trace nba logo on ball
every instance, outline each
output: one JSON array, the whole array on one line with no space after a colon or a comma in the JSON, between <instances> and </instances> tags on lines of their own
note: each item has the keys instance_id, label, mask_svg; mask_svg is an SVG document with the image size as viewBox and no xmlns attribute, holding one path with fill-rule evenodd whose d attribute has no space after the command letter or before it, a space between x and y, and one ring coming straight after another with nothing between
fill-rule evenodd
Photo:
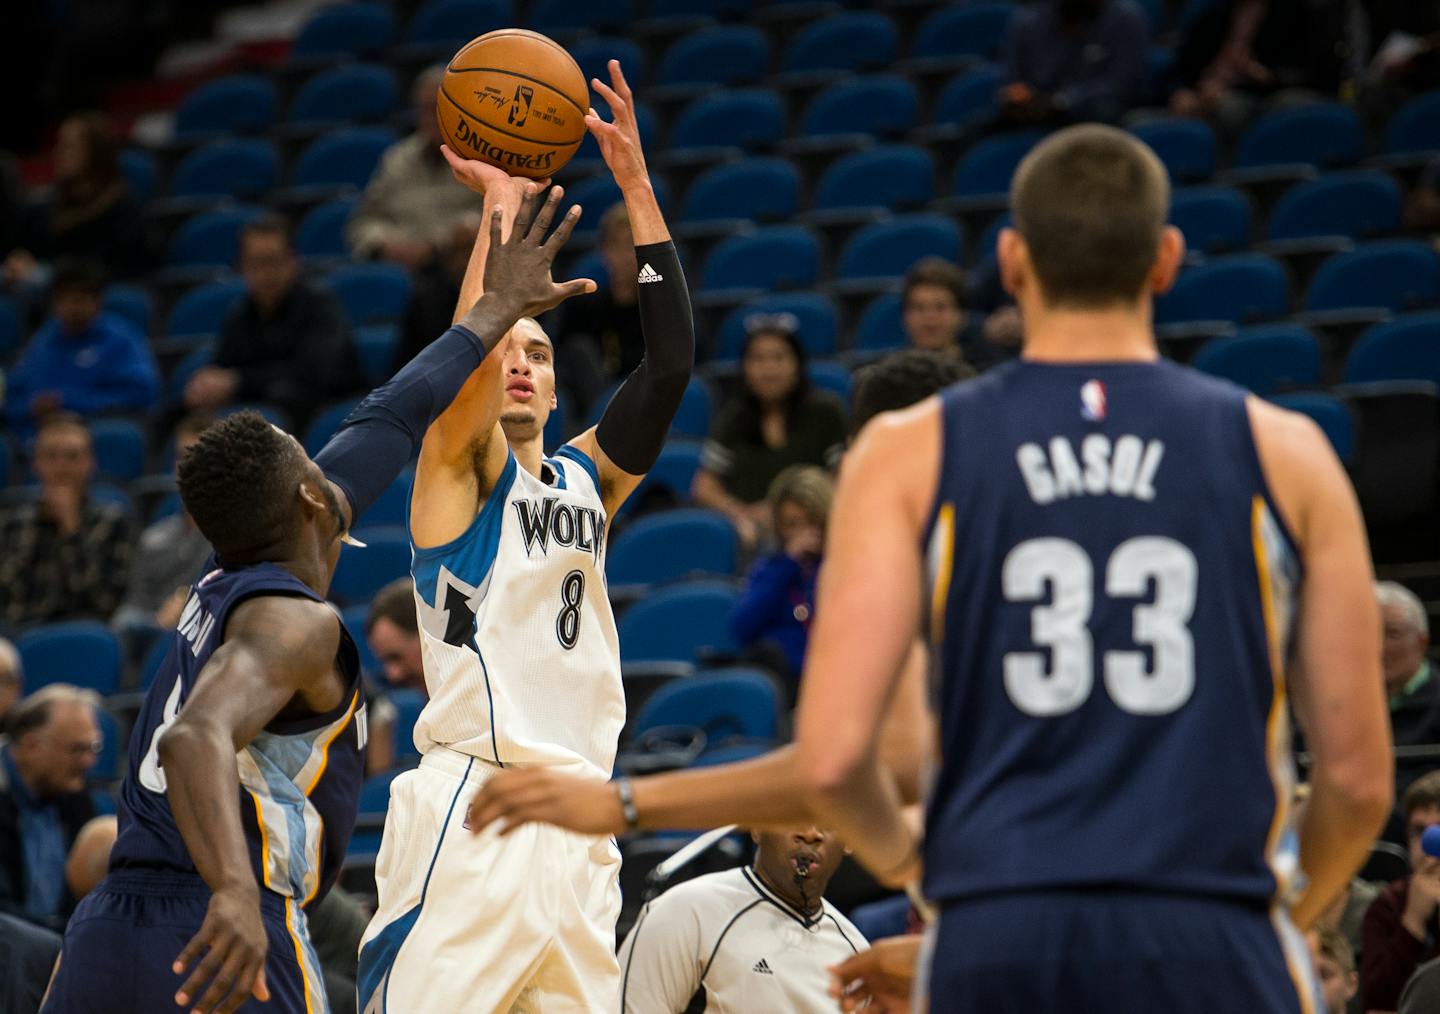
<instances>
[{"instance_id":1,"label":"nba logo on ball","mask_svg":"<svg viewBox=\"0 0 1440 1014\"><path fill-rule=\"evenodd\" d=\"M517 126L523 126L528 116L534 93L534 88L522 84L516 90L509 113L509 124Z\"/></svg>"},{"instance_id":2,"label":"nba logo on ball","mask_svg":"<svg viewBox=\"0 0 1440 1014\"><path fill-rule=\"evenodd\" d=\"M1107 413L1107 395L1103 383L1095 379L1091 379L1081 386L1080 392L1081 414L1084 419L1091 422L1099 422L1105 420Z\"/></svg>"}]
</instances>

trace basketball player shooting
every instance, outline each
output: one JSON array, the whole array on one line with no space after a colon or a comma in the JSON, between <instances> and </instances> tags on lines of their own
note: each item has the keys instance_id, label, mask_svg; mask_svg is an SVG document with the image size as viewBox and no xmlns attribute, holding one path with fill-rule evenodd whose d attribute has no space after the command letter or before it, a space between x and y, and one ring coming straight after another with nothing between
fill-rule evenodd
<instances>
[{"instance_id":1,"label":"basketball player shooting","mask_svg":"<svg viewBox=\"0 0 1440 1014\"><path fill-rule=\"evenodd\" d=\"M818 814L885 883L902 886L921 873L921 851L875 761L875 727L917 630L927 629L937 661L932 693L940 726L940 767L929 798L924 843L924 893L943 909L930 944L929 1011L1050 1012L1311 1012L1315 995L1300 934L1351 879L1388 811L1392 784L1385 705L1378 692L1378 622L1363 526L1345 473L1318 427L1230 385L1160 359L1151 327L1151 296L1172 284L1183 255L1183 238L1166 223L1169 183L1153 152L1122 131L1089 125L1054 133L1022 162L1011 187L1013 226L998 239L1002 279L1019 304L1026 332L1022 358L869 427L843 465L799 708L796 750ZM1297 836L1290 826L1289 699L1314 754L1311 801ZM894 970L881 953L839 969L846 1010L892 987Z\"/></svg>"},{"instance_id":2,"label":"basketball player shooting","mask_svg":"<svg viewBox=\"0 0 1440 1014\"><path fill-rule=\"evenodd\" d=\"M406 464L425 431L517 321L594 287L586 279L556 286L550 279L550 264L579 217L576 208L542 245L561 196L556 190L537 217L538 187L524 194L511 238L500 243L498 214L483 231L489 250L485 291L460 321L363 402L313 461L296 441L253 413L239 413L212 426L180 462L178 480L183 506L216 551L191 591L166 657L137 719L119 800L119 831L105 881L82 901L68 924L60 959L43 1010L52 1014L114 1014L186 1009L202 1013L259 1010L308 1014L328 1009L302 909L326 893L338 874L356 813L365 746L364 700L355 645L324 598L352 518L363 514Z\"/></svg>"},{"instance_id":3,"label":"basketball player shooting","mask_svg":"<svg viewBox=\"0 0 1440 1014\"><path fill-rule=\"evenodd\" d=\"M555 404L554 345L533 318L515 324L500 355L488 359L424 437L409 512L417 606L429 703L414 726L422 764L395 779L377 866L378 910L361 943L359 999L363 1011L613 1011L620 989L613 934L619 909L618 854L613 841L534 825L523 834L473 833L464 825L468 801L492 774L506 767L549 766L603 781L611 770L624 715L617 637L603 576L607 523L654 462L691 375L695 347L685 279L647 174L630 90L616 61L610 62L611 85L591 82L612 109L614 123L585 117L627 205L642 276L638 296L647 354L618 390L599 423L547 457L542 444L544 425ZM509 218L522 184L491 165L462 159L446 148L455 176Z\"/></svg>"}]
</instances>

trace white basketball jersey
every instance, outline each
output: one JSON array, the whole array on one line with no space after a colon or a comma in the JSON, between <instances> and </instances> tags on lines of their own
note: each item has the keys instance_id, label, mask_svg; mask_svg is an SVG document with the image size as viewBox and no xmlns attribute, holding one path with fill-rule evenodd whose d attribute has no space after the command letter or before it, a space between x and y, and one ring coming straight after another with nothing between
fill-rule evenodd
<instances>
[{"instance_id":1,"label":"white basketball jersey","mask_svg":"<svg viewBox=\"0 0 1440 1014\"><path fill-rule=\"evenodd\" d=\"M519 467L512 452L495 487L464 534L442 547L411 549L425 678L430 698L415 727L415 742L422 754L439 745L497 764L587 764L600 776L609 777L625 715L617 634L604 576L607 524L595 464L585 453L566 445L544 463L545 482Z\"/></svg>"}]
</instances>

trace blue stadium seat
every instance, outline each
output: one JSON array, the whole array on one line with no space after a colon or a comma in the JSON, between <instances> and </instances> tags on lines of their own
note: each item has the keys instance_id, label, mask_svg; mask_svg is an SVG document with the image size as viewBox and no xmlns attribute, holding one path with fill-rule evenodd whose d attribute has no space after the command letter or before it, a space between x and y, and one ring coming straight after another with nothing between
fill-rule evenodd
<instances>
[{"instance_id":1,"label":"blue stadium seat","mask_svg":"<svg viewBox=\"0 0 1440 1014\"><path fill-rule=\"evenodd\" d=\"M392 729L394 757L398 767L410 767L419 763L420 753L414 741L414 727L428 700L423 692L413 689L396 689L387 696L395 709L395 719Z\"/></svg>"},{"instance_id":2,"label":"blue stadium seat","mask_svg":"<svg viewBox=\"0 0 1440 1014\"><path fill-rule=\"evenodd\" d=\"M177 404L181 402L186 384L196 371L214 361L214 344L205 340L185 355L171 370L167 378L166 385L167 396L169 401Z\"/></svg>"},{"instance_id":3,"label":"blue stadium seat","mask_svg":"<svg viewBox=\"0 0 1440 1014\"><path fill-rule=\"evenodd\" d=\"M822 357L834 354L838 330L838 316L834 303L825 295L809 292L794 292L759 297L730 312L719 328L716 358L726 360L739 358L746 336L745 321L752 316L791 314L798 320L800 341L809 355Z\"/></svg>"},{"instance_id":4,"label":"blue stadium seat","mask_svg":"<svg viewBox=\"0 0 1440 1014\"><path fill-rule=\"evenodd\" d=\"M633 606L620 616L618 624L622 661L628 662L669 660L691 662L704 650L732 653L736 647L729 629L728 616L738 596L731 584L718 582L694 582L661 589Z\"/></svg>"},{"instance_id":5,"label":"blue stadium seat","mask_svg":"<svg viewBox=\"0 0 1440 1014\"><path fill-rule=\"evenodd\" d=\"M943 88L936 100L932 120L937 123L959 126L971 126L990 120L999 111L998 93L1005 81L1000 69L992 64L953 77Z\"/></svg>"},{"instance_id":6,"label":"blue stadium seat","mask_svg":"<svg viewBox=\"0 0 1440 1014\"><path fill-rule=\"evenodd\" d=\"M1349 353L1344 369L1344 381L1349 384L1396 380L1423 380L1440 385L1440 311L1407 315L1372 326L1361 336Z\"/></svg>"},{"instance_id":7,"label":"blue stadium seat","mask_svg":"<svg viewBox=\"0 0 1440 1014\"><path fill-rule=\"evenodd\" d=\"M780 703L775 684L763 674L749 670L718 670L671 682L655 691L641 709L632 729L632 738L652 729L667 727L695 727L705 732L707 749L740 740L772 740L778 735Z\"/></svg>"},{"instance_id":8,"label":"blue stadium seat","mask_svg":"<svg viewBox=\"0 0 1440 1014\"><path fill-rule=\"evenodd\" d=\"M1249 328L1238 334L1212 339L1197 352L1192 365L1203 372L1228 379L1266 398L1284 388L1317 386L1320 379L1320 351L1314 335L1307 329L1297 325L1279 324Z\"/></svg>"},{"instance_id":9,"label":"blue stadium seat","mask_svg":"<svg viewBox=\"0 0 1440 1014\"><path fill-rule=\"evenodd\" d=\"M761 79L768 71L771 59L770 42L764 32L752 26L723 26L704 29L675 41L664 54L657 70L655 84L663 86L702 84L735 85L752 83Z\"/></svg>"},{"instance_id":10,"label":"blue stadium seat","mask_svg":"<svg viewBox=\"0 0 1440 1014\"><path fill-rule=\"evenodd\" d=\"M908 145L883 145L874 148L849 154L832 163L818 180L813 205L819 210L874 208L897 210L922 206L934 196L935 160L927 149Z\"/></svg>"},{"instance_id":11,"label":"blue stadium seat","mask_svg":"<svg viewBox=\"0 0 1440 1014\"><path fill-rule=\"evenodd\" d=\"M807 375L811 384L815 389L836 395L847 407L851 401L853 378L849 368L842 363L832 360L820 360L807 363Z\"/></svg>"},{"instance_id":12,"label":"blue stadium seat","mask_svg":"<svg viewBox=\"0 0 1440 1014\"><path fill-rule=\"evenodd\" d=\"M1346 405L1334 396L1323 392L1302 392L1281 396L1273 399L1278 406L1307 415L1316 422L1330 441L1337 455L1343 463L1349 464L1354 456L1355 433L1354 419Z\"/></svg>"},{"instance_id":13,"label":"blue stadium seat","mask_svg":"<svg viewBox=\"0 0 1440 1014\"><path fill-rule=\"evenodd\" d=\"M1184 118L1173 118L1149 122L1133 129L1134 135L1153 149L1166 168L1174 182L1193 182L1207 179L1215 172L1217 160L1217 140L1213 129L1204 120Z\"/></svg>"},{"instance_id":14,"label":"blue stadium seat","mask_svg":"<svg viewBox=\"0 0 1440 1014\"><path fill-rule=\"evenodd\" d=\"M391 482L370 507L356 522L357 525L373 526L378 525L405 525L411 488L414 477L413 467L407 467Z\"/></svg>"},{"instance_id":15,"label":"blue stadium seat","mask_svg":"<svg viewBox=\"0 0 1440 1014\"><path fill-rule=\"evenodd\" d=\"M319 452L340 427L344 420L359 402L359 399L349 399L333 404L322 410L313 417L307 427L302 442L307 453L312 456Z\"/></svg>"},{"instance_id":16,"label":"blue stadium seat","mask_svg":"<svg viewBox=\"0 0 1440 1014\"><path fill-rule=\"evenodd\" d=\"M899 293L884 293L873 299L863 310L855 327L854 342L856 352L879 352L903 348L908 342L902 325L902 302Z\"/></svg>"},{"instance_id":17,"label":"blue stadium seat","mask_svg":"<svg viewBox=\"0 0 1440 1014\"><path fill-rule=\"evenodd\" d=\"M407 27L404 36L405 42L411 46L432 47L453 51L474 38L493 30L503 28L513 23L511 5L505 0L428 0L416 10Z\"/></svg>"},{"instance_id":18,"label":"blue stadium seat","mask_svg":"<svg viewBox=\"0 0 1440 1014\"><path fill-rule=\"evenodd\" d=\"M292 170L290 182L293 187L349 186L359 189L364 188L383 154L397 139L392 130L378 127L340 128L312 142L300 153Z\"/></svg>"},{"instance_id":19,"label":"blue stadium seat","mask_svg":"<svg viewBox=\"0 0 1440 1014\"><path fill-rule=\"evenodd\" d=\"M380 322L394 323L403 317L409 297L411 284L409 276L404 269L396 265L376 262L372 263L347 265L336 270L325 279L325 283L342 303L352 323L357 326Z\"/></svg>"},{"instance_id":20,"label":"blue stadium seat","mask_svg":"<svg viewBox=\"0 0 1440 1014\"><path fill-rule=\"evenodd\" d=\"M296 252L305 258L345 258L348 253L345 234L348 221L359 200L354 197L341 197L310 209L300 221L295 231L294 244Z\"/></svg>"},{"instance_id":21,"label":"blue stadium seat","mask_svg":"<svg viewBox=\"0 0 1440 1014\"><path fill-rule=\"evenodd\" d=\"M102 418L91 421L90 428L93 450L98 472L106 478L124 482L132 480L144 474L146 441L144 431L141 426L132 420L120 418Z\"/></svg>"},{"instance_id":22,"label":"blue stadium seat","mask_svg":"<svg viewBox=\"0 0 1440 1014\"><path fill-rule=\"evenodd\" d=\"M237 261L239 234L244 225L263 214L260 208L237 206L212 210L195 215L184 222L171 238L166 248L165 262L172 267L229 267Z\"/></svg>"},{"instance_id":23,"label":"blue stadium seat","mask_svg":"<svg viewBox=\"0 0 1440 1014\"><path fill-rule=\"evenodd\" d=\"M1349 107L1338 103L1326 102L1280 109L1265 115L1243 134L1237 147L1234 162L1237 168L1245 169L1278 165L1305 164L1320 169L1353 165L1364 155L1364 133L1357 114Z\"/></svg>"},{"instance_id":24,"label":"blue stadium seat","mask_svg":"<svg viewBox=\"0 0 1440 1014\"><path fill-rule=\"evenodd\" d=\"M702 377L693 376L687 386L671 426L671 434L678 437L704 438L708 433L713 410L714 399L708 383Z\"/></svg>"},{"instance_id":25,"label":"blue stadium seat","mask_svg":"<svg viewBox=\"0 0 1440 1014\"><path fill-rule=\"evenodd\" d=\"M362 785L358 800L358 820L347 848L347 857L373 860L378 855L382 837L383 819L388 811L391 783L403 770L398 768L368 777Z\"/></svg>"},{"instance_id":26,"label":"blue stadium seat","mask_svg":"<svg viewBox=\"0 0 1440 1014\"><path fill-rule=\"evenodd\" d=\"M1238 254L1213 260L1183 272L1171 292L1157 300L1156 321L1162 324L1197 321L1228 321L1236 323L1276 318L1284 315L1288 306L1288 282L1284 268L1272 258L1257 254Z\"/></svg>"},{"instance_id":27,"label":"blue stadium seat","mask_svg":"<svg viewBox=\"0 0 1440 1014\"><path fill-rule=\"evenodd\" d=\"M713 167L698 177L686 192L680 215L681 221L689 223L733 219L760 221L791 217L799 205L800 175L790 162L779 158L756 158Z\"/></svg>"},{"instance_id":28,"label":"blue stadium seat","mask_svg":"<svg viewBox=\"0 0 1440 1014\"><path fill-rule=\"evenodd\" d=\"M1396 312L1440 303L1440 258L1430 244L1416 240L1396 240L1371 243L1331 256L1317 271L1308 288L1305 308L1310 311L1379 307Z\"/></svg>"},{"instance_id":29,"label":"blue stadium seat","mask_svg":"<svg viewBox=\"0 0 1440 1014\"><path fill-rule=\"evenodd\" d=\"M394 17L388 7L375 3L354 2L337 4L320 10L302 27L290 50L290 60L306 61L378 54L392 43L395 33Z\"/></svg>"},{"instance_id":30,"label":"blue stadium seat","mask_svg":"<svg viewBox=\"0 0 1440 1014\"><path fill-rule=\"evenodd\" d=\"M15 642L21 656L27 694L55 682L66 682L107 696L117 690L121 669L121 655L118 639L106 624L89 619L44 625L24 633Z\"/></svg>"},{"instance_id":31,"label":"blue stadium seat","mask_svg":"<svg viewBox=\"0 0 1440 1014\"><path fill-rule=\"evenodd\" d=\"M178 198L250 198L260 196L274 187L279 173L279 159L275 149L269 142L252 139L226 139L212 142L186 155L178 164L170 177L168 191L170 196Z\"/></svg>"},{"instance_id":32,"label":"blue stadium seat","mask_svg":"<svg viewBox=\"0 0 1440 1014\"><path fill-rule=\"evenodd\" d=\"M919 116L919 97L915 86L909 79L895 75L876 74L841 81L824 89L810 100L802 116L800 134L807 137L855 134L868 134L874 136L892 136L902 134L915 126Z\"/></svg>"},{"instance_id":33,"label":"blue stadium seat","mask_svg":"<svg viewBox=\"0 0 1440 1014\"><path fill-rule=\"evenodd\" d=\"M650 488L659 488L669 491L679 500L688 502L695 473L699 465L701 444L697 441L680 439L670 441L662 448L661 453L640 487L632 497L632 501L637 500L641 491Z\"/></svg>"},{"instance_id":34,"label":"blue stadium seat","mask_svg":"<svg viewBox=\"0 0 1440 1014\"><path fill-rule=\"evenodd\" d=\"M398 87L394 72L387 67L367 64L350 64L322 71L305 82L288 105L287 120L288 124L312 127L383 121L396 110Z\"/></svg>"},{"instance_id":35,"label":"blue stadium seat","mask_svg":"<svg viewBox=\"0 0 1440 1014\"><path fill-rule=\"evenodd\" d=\"M392 375L396 350L399 340L399 328L397 324L382 323L357 326L354 331L355 346L361 369L368 386L375 387L387 381Z\"/></svg>"},{"instance_id":36,"label":"blue stadium seat","mask_svg":"<svg viewBox=\"0 0 1440 1014\"><path fill-rule=\"evenodd\" d=\"M636 102L634 111L643 147L648 150L655 146L656 130L656 116L651 107L642 102ZM588 163L595 171L600 171L603 166L603 158L593 135L587 130L572 162L577 169ZM612 118L607 105L603 101L596 107L598 114L607 122L611 122Z\"/></svg>"},{"instance_id":37,"label":"blue stadium seat","mask_svg":"<svg viewBox=\"0 0 1440 1014\"><path fill-rule=\"evenodd\" d=\"M1384 148L1385 153L1391 155L1411 155L1440 152L1440 91L1434 91L1412 99L1395 112L1386 129Z\"/></svg>"},{"instance_id":38,"label":"blue stadium seat","mask_svg":"<svg viewBox=\"0 0 1440 1014\"><path fill-rule=\"evenodd\" d=\"M96 758L96 763L89 773L88 778L93 782L104 782L113 781L121 777L122 773L119 768L120 748L120 737L118 723L114 715L102 707L94 709L94 715L101 738L101 746Z\"/></svg>"},{"instance_id":39,"label":"blue stadium seat","mask_svg":"<svg viewBox=\"0 0 1440 1014\"><path fill-rule=\"evenodd\" d=\"M408 536L403 526L376 525L353 529L354 538L366 544L364 548L343 546L330 589L330 597L345 604L368 602L385 584L410 573L411 553Z\"/></svg>"},{"instance_id":40,"label":"blue stadium seat","mask_svg":"<svg viewBox=\"0 0 1440 1014\"><path fill-rule=\"evenodd\" d=\"M894 62L898 49L898 34L894 21L883 13L852 11L833 14L805 25L791 37L781 60L781 73L794 74L824 71L858 72L872 68L888 66Z\"/></svg>"},{"instance_id":41,"label":"blue stadium seat","mask_svg":"<svg viewBox=\"0 0 1440 1014\"><path fill-rule=\"evenodd\" d=\"M670 149L679 150L725 146L735 146L750 149L776 144L785 134L785 108L777 93L762 89L716 91L696 98L681 111L671 129L669 143Z\"/></svg>"},{"instance_id":42,"label":"blue stadium seat","mask_svg":"<svg viewBox=\"0 0 1440 1014\"><path fill-rule=\"evenodd\" d=\"M190 92L176 109L174 124L174 137L181 140L191 140L215 134L243 133L263 131L275 122L277 102L275 86L269 79L258 75L237 74L216 79Z\"/></svg>"},{"instance_id":43,"label":"blue stadium seat","mask_svg":"<svg viewBox=\"0 0 1440 1014\"><path fill-rule=\"evenodd\" d=\"M982 140L967 151L956 167L951 191L954 196L963 198L990 197L1007 194L1013 173L1020 162L1044 135L1039 131L1023 131Z\"/></svg>"},{"instance_id":44,"label":"blue stadium seat","mask_svg":"<svg viewBox=\"0 0 1440 1014\"><path fill-rule=\"evenodd\" d=\"M561 32L586 30L594 32L621 30L633 19L633 4L628 0L588 0L584 3L576 3L572 0L539 0L532 9L528 27L546 34Z\"/></svg>"},{"instance_id":45,"label":"blue stadium seat","mask_svg":"<svg viewBox=\"0 0 1440 1014\"><path fill-rule=\"evenodd\" d=\"M813 285L819 275L819 245L814 235L808 230L794 226L773 226L728 238L716 246L705 259L700 274L700 288L708 290L743 288L798 288Z\"/></svg>"},{"instance_id":46,"label":"blue stadium seat","mask_svg":"<svg viewBox=\"0 0 1440 1014\"><path fill-rule=\"evenodd\" d=\"M837 277L842 280L865 278L901 278L918 259L934 256L958 262L963 242L962 230L953 218L932 214L915 214L865 226L848 240L839 257Z\"/></svg>"},{"instance_id":47,"label":"blue stadium seat","mask_svg":"<svg viewBox=\"0 0 1440 1014\"><path fill-rule=\"evenodd\" d=\"M202 284L186 292L176 301L167 320L166 335L172 338L184 337L197 340L216 335L231 307L244 297L246 290L244 283L237 279Z\"/></svg>"},{"instance_id":48,"label":"blue stadium seat","mask_svg":"<svg viewBox=\"0 0 1440 1014\"><path fill-rule=\"evenodd\" d=\"M693 576L730 577L736 570L738 558L738 538L729 520L715 511L692 508L667 511L639 519L623 530L609 545L606 568L607 582L611 587L625 585L656 585Z\"/></svg>"},{"instance_id":49,"label":"blue stadium seat","mask_svg":"<svg viewBox=\"0 0 1440 1014\"><path fill-rule=\"evenodd\" d=\"M647 22L663 21L669 19L715 18L745 13L751 7L751 0L651 0L646 5Z\"/></svg>"},{"instance_id":50,"label":"blue stadium seat","mask_svg":"<svg viewBox=\"0 0 1440 1014\"><path fill-rule=\"evenodd\" d=\"M155 639L147 650L140 664L139 671L140 691L149 690L169 654L175 640L173 636L160 636ZM178 512L178 494L176 494L177 508L170 516Z\"/></svg>"},{"instance_id":51,"label":"blue stadium seat","mask_svg":"<svg viewBox=\"0 0 1440 1014\"><path fill-rule=\"evenodd\" d=\"M25 337L21 314L18 305L14 299L7 296L0 296L0 360L4 360L20 348Z\"/></svg>"},{"instance_id":52,"label":"blue stadium seat","mask_svg":"<svg viewBox=\"0 0 1440 1014\"><path fill-rule=\"evenodd\" d=\"M926 18L912 36L910 57L920 59L949 59L957 57L993 57L1000 48L1015 8L1006 3L976 3L963 6L942 8Z\"/></svg>"},{"instance_id":53,"label":"blue stadium seat","mask_svg":"<svg viewBox=\"0 0 1440 1014\"><path fill-rule=\"evenodd\" d=\"M155 194L158 186L159 172L154 156L147 152L131 148L121 150L119 157L121 171L132 194L141 204L148 203Z\"/></svg>"},{"instance_id":54,"label":"blue stadium seat","mask_svg":"<svg viewBox=\"0 0 1440 1014\"><path fill-rule=\"evenodd\" d=\"M579 66L587 82L594 77L610 84L608 62L612 59L619 60L627 80L633 86L644 83L647 77L648 62L644 49L632 39L616 36L607 36L582 39L567 47L572 57Z\"/></svg>"},{"instance_id":55,"label":"blue stadium seat","mask_svg":"<svg viewBox=\"0 0 1440 1014\"><path fill-rule=\"evenodd\" d=\"M1270 214L1266 236L1272 240L1285 240L1337 236L1355 239L1397 231L1400 226L1402 197L1399 186L1393 177L1381 172L1358 171L1331 174L1297 184L1281 197Z\"/></svg>"},{"instance_id":56,"label":"blue stadium seat","mask_svg":"<svg viewBox=\"0 0 1440 1014\"><path fill-rule=\"evenodd\" d=\"M341 610L341 619L356 645L362 674L377 684L383 677L383 667L371 650L365 634L365 624L369 611L369 603L361 603Z\"/></svg>"},{"instance_id":57,"label":"blue stadium seat","mask_svg":"<svg viewBox=\"0 0 1440 1014\"><path fill-rule=\"evenodd\" d=\"M1169 221L1182 231L1189 249L1206 253L1241 249L1249 246L1254 229L1252 204L1242 192L1227 186L1182 188L1173 193Z\"/></svg>"},{"instance_id":58,"label":"blue stadium seat","mask_svg":"<svg viewBox=\"0 0 1440 1014\"><path fill-rule=\"evenodd\" d=\"M567 188L561 205L562 213L575 204L581 205L584 210L584 214L574 233L582 237L594 234L599 226L599 222L608 209L622 202L622 196L618 186L610 175L606 173L582 180ZM669 190L664 178L656 175L651 180L655 198L663 209L669 205Z\"/></svg>"},{"instance_id":59,"label":"blue stadium seat","mask_svg":"<svg viewBox=\"0 0 1440 1014\"><path fill-rule=\"evenodd\" d=\"M149 335L151 324L152 310L150 298L146 289L140 285L122 284L111 284L105 289L102 299L102 306L105 311L116 314L129 322L144 334Z\"/></svg>"}]
</instances>

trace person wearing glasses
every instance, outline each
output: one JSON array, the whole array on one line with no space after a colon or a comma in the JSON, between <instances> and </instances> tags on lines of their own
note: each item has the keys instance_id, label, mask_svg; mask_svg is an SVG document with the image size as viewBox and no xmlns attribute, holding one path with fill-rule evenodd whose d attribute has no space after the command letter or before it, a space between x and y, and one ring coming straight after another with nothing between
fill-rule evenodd
<instances>
[{"instance_id":1,"label":"person wearing glasses","mask_svg":"<svg viewBox=\"0 0 1440 1014\"><path fill-rule=\"evenodd\" d=\"M96 812L86 789L87 778L97 759L102 739L95 712L99 702L94 692L55 682L22 699L8 715L5 737L0 738L0 910L43 926L62 929L74 902L67 891L65 870L68 854L78 834Z\"/></svg>"},{"instance_id":2,"label":"person wearing glasses","mask_svg":"<svg viewBox=\"0 0 1440 1014\"><path fill-rule=\"evenodd\" d=\"M787 467L803 464L829 466L836 461L848 433L844 405L835 395L813 389L806 372L806 355L799 336L799 321L792 313L756 314L746 319L746 338L741 357L741 389L720 409L707 439L692 490L692 498L700 506L718 510L731 520L746 547L754 547L769 530L771 510L766 498L772 481Z\"/></svg>"}]
</instances>

